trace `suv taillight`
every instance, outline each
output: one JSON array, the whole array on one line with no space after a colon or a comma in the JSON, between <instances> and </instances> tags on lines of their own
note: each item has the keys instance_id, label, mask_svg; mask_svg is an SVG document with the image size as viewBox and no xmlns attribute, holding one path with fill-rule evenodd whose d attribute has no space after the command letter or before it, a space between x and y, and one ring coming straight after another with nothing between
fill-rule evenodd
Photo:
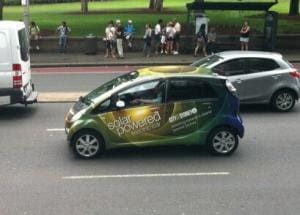
<instances>
[{"instance_id":1,"label":"suv taillight","mask_svg":"<svg viewBox=\"0 0 300 215\"><path fill-rule=\"evenodd\" d=\"M294 70L288 73L294 78L296 78L300 79L300 72L296 71L298 70Z\"/></svg>"},{"instance_id":2,"label":"suv taillight","mask_svg":"<svg viewBox=\"0 0 300 215\"><path fill-rule=\"evenodd\" d=\"M20 64L13 64L12 67L12 69L15 74L13 76L13 88L21 88L22 86L22 71L21 71L22 69Z\"/></svg>"}]
</instances>

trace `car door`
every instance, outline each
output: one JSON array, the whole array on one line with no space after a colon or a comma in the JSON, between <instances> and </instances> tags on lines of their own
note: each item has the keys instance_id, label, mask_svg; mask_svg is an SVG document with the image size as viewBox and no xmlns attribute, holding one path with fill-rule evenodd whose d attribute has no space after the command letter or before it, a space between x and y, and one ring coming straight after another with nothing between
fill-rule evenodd
<instances>
[{"instance_id":1,"label":"car door","mask_svg":"<svg viewBox=\"0 0 300 215\"><path fill-rule=\"evenodd\" d=\"M203 93L206 88L207 83L200 78L173 78L168 80L167 99L166 116L168 119L168 129L171 143L176 143L195 144L200 142L201 135L203 130L201 130L206 124L209 121L213 118L216 102L217 100L214 95L212 100L203 97L204 93ZM207 91L208 94L212 92Z\"/></svg>"},{"instance_id":2,"label":"car door","mask_svg":"<svg viewBox=\"0 0 300 215\"><path fill-rule=\"evenodd\" d=\"M212 68L213 72L214 72L220 75L225 76L228 78L237 90L237 93L240 100L244 100L246 97L246 92L244 83L245 79L246 67L246 59L244 58L238 58L240 59L235 59L223 62L219 64Z\"/></svg>"},{"instance_id":3,"label":"car door","mask_svg":"<svg viewBox=\"0 0 300 215\"><path fill-rule=\"evenodd\" d=\"M281 73L274 72L281 67L273 60L265 58L246 58L246 70L245 74L243 78L244 91L244 95L243 102L252 103L263 102L267 102L273 92L272 92L274 84L280 80Z\"/></svg>"},{"instance_id":4,"label":"car door","mask_svg":"<svg viewBox=\"0 0 300 215\"><path fill-rule=\"evenodd\" d=\"M99 116L106 125L108 132L108 137L113 144L122 145L132 144L139 145L145 145L158 144L160 140L165 138L165 132L163 128L165 121L165 82L162 80L155 80L142 83L120 91L112 96L112 111L100 114Z\"/></svg>"}]
</instances>

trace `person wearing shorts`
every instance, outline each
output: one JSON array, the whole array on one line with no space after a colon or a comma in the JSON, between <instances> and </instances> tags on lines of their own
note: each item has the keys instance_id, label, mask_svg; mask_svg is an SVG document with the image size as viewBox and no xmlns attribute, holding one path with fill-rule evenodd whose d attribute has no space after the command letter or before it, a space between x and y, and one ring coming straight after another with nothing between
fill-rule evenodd
<instances>
[{"instance_id":1,"label":"person wearing shorts","mask_svg":"<svg viewBox=\"0 0 300 215\"><path fill-rule=\"evenodd\" d=\"M249 40L250 32L250 27L247 21L245 21L243 26L242 27L240 31L241 37L240 35L241 50L243 50L247 51L248 49Z\"/></svg>"},{"instance_id":2,"label":"person wearing shorts","mask_svg":"<svg viewBox=\"0 0 300 215\"><path fill-rule=\"evenodd\" d=\"M162 19L159 19L156 25L155 24L154 33L155 51L155 54L158 54L161 48L161 41L162 25Z\"/></svg>"}]
</instances>

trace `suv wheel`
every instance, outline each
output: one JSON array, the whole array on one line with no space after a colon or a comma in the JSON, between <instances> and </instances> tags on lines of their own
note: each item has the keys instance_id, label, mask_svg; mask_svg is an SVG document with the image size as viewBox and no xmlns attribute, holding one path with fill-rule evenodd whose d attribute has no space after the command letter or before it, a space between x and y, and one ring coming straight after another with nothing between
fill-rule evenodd
<instances>
[{"instance_id":1,"label":"suv wheel","mask_svg":"<svg viewBox=\"0 0 300 215\"><path fill-rule=\"evenodd\" d=\"M291 110L294 107L295 103L295 97L291 90L281 90L277 92L276 92L273 97L271 103L273 107L276 111L283 112L287 112Z\"/></svg>"},{"instance_id":2,"label":"suv wheel","mask_svg":"<svg viewBox=\"0 0 300 215\"><path fill-rule=\"evenodd\" d=\"M74 151L79 157L87 159L95 157L101 153L103 153L105 149L104 147L104 143L103 139L97 132L89 130L84 130L77 133L72 140L72 146Z\"/></svg>"},{"instance_id":3,"label":"suv wheel","mask_svg":"<svg viewBox=\"0 0 300 215\"><path fill-rule=\"evenodd\" d=\"M208 143L209 149L212 154L219 155L229 155L233 153L236 149L238 146L239 141L238 140L237 134L231 129L226 127L222 127L214 130L209 136Z\"/></svg>"}]
</instances>

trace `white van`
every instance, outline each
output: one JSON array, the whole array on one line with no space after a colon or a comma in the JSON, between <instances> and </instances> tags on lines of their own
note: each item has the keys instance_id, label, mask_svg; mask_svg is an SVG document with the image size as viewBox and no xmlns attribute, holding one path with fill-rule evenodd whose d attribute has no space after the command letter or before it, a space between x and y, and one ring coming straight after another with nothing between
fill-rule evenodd
<instances>
[{"instance_id":1,"label":"white van","mask_svg":"<svg viewBox=\"0 0 300 215\"><path fill-rule=\"evenodd\" d=\"M30 104L37 102L37 93L34 89L34 85L31 81L31 72L29 52L29 41L26 33L25 26L23 22L13 21L0 21L0 105L4 105L20 103L25 105Z\"/></svg>"}]
</instances>

